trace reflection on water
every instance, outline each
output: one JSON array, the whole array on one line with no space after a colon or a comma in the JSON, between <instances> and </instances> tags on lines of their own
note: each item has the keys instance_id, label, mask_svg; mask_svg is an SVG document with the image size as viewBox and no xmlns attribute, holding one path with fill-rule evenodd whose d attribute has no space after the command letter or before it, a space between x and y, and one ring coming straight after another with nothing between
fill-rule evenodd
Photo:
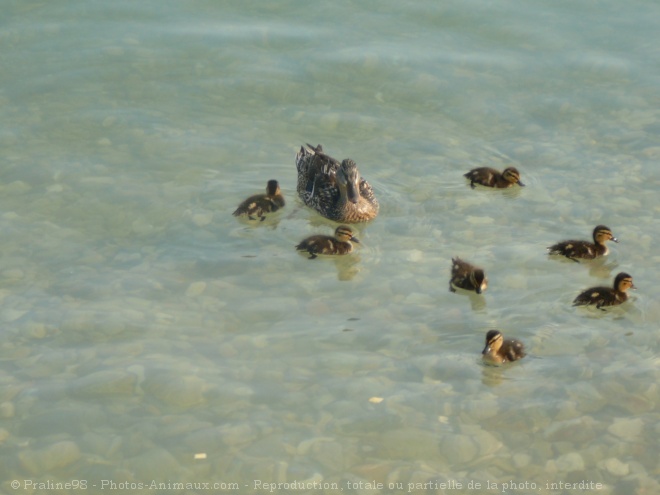
<instances>
[{"instance_id":1,"label":"reflection on water","mask_svg":"<svg viewBox=\"0 0 660 495\"><path fill-rule=\"evenodd\" d=\"M659 228L656 68L657 4L602 2L598 6L502 3L495 12L486 5L381 3L377 13L357 5L329 4L319 11L293 2L261 10L236 2L161 5L150 2L7 4L0 74L3 164L0 176L0 228L4 234L0 271L0 492L16 491L11 480L87 480L96 493L103 482L236 482L242 492L259 493L253 481L323 483L384 483L383 493L426 493L416 484L453 479L465 483L591 481L604 484L599 493L657 493L658 442L653 441L659 405L657 323L660 318L654 279ZM367 176L382 206L376 221L355 226L361 243L350 256L309 260L294 249L299 240L337 227L300 203L295 194L295 152L305 142L322 142L335 155L353 157ZM546 247L573 232L586 232L601 222L611 226L620 240L606 258L580 263L548 256ZM630 272L639 288L625 305L601 311L570 306L580 289L609 282L618 271ZM279 180L288 205L262 222L243 221L230 213L271 178ZM492 367L481 364L484 332L493 327L524 342L530 355L511 366ZM483 295L447 291L452 255L477 260L489 276L489 288ZM463 174L476 166L517 167L527 187L503 190L471 189Z\"/></svg>"},{"instance_id":2,"label":"reflection on water","mask_svg":"<svg viewBox=\"0 0 660 495\"><path fill-rule=\"evenodd\" d=\"M477 294L473 291L469 291L459 288L455 290L457 294L467 297L469 299L471 308L475 311L478 311L486 309L487 303L486 298L484 294Z\"/></svg>"}]
</instances>

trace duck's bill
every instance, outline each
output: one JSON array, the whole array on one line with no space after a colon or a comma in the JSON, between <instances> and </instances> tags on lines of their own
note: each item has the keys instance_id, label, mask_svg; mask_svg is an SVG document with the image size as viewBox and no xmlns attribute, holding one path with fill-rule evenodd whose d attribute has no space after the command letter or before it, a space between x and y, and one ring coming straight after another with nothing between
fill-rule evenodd
<instances>
[{"instance_id":1,"label":"duck's bill","mask_svg":"<svg viewBox=\"0 0 660 495\"><path fill-rule=\"evenodd\" d=\"M359 200L360 194L359 196L359 191L356 185L357 184L349 183L347 186L347 196L348 200L355 204L357 204Z\"/></svg>"}]
</instances>

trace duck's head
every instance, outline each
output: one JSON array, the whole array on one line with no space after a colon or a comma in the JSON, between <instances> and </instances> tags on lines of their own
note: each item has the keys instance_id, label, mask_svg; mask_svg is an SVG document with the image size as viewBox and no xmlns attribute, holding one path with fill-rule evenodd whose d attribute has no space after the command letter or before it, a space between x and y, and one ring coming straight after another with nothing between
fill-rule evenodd
<instances>
[{"instance_id":1,"label":"duck's head","mask_svg":"<svg viewBox=\"0 0 660 495\"><path fill-rule=\"evenodd\" d=\"M272 196L278 195L282 193L281 192L278 181L276 180L269 180L267 184L267 189L266 187L267 195Z\"/></svg>"},{"instance_id":2,"label":"duck's head","mask_svg":"<svg viewBox=\"0 0 660 495\"><path fill-rule=\"evenodd\" d=\"M520 180L520 174L518 170L514 167L508 167L503 171L502 176L504 179L513 184L517 184L522 187L526 186Z\"/></svg>"},{"instance_id":3,"label":"duck's head","mask_svg":"<svg viewBox=\"0 0 660 495\"><path fill-rule=\"evenodd\" d=\"M471 281L475 288L476 293L480 294L487 289L488 283L487 279L483 270L478 268L471 272L470 277Z\"/></svg>"},{"instance_id":4,"label":"duck's head","mask_svg":"<svg viewBox=\"0 0 660 495\"><path fill-rule=\"evenodd\" d=\"M611 230L607 226L603 225L598 225L593 232L593 238L595 243L600 244L604 244L606 241L611 240L618 243L618 239L614 237Z\"/></svg>"},{"instance_id":5,"label":"duck's head","mask_svg":"<svg viewBox=\"0 0 660 495\"><path fill-rule=\"evenodd\" d=\"M346 194L349 201L355 204L357 204L360 198L359 187L360 176L355 162L349 158L342 161L339 169L336 174L337 181L340 186L346 190Z\"/></svg>"},{"instance_id":6,"label":"duck's head","mask_svg":"<svg viewBox=\"0 0 660 495\"><path fill-rule=\"evenodd\" d=\"M633 283L633 279L631 275L626 273L622 272L615 277L614 286L615 290L621 292L625 292L629 289L636 289Z\"/></svg>"},{"instance_id":7,"label":"duck's head","mask_svg":"<svg viewBox=\"0 0 660 495\"><path fill-rule=\"evenodd\" d=\"M500 331L494 329L488 331L486 335L485 346L482 352L483 355L493 355L497 353L502 346L504 341L503 336Z\"/></svg>"},{"instance_id":8,"label":"duck's head","mask_svg":"<svg viewBox=\"0 0 660 495\"><path fill-rule=\"evenodd\" d=\"M335 235L336 239L342 242L352 241L357 243L361 242L355 237L354 237L352 229L349 226L344 225L338 226L335 231Z\"/></svg>"}]
</instances>

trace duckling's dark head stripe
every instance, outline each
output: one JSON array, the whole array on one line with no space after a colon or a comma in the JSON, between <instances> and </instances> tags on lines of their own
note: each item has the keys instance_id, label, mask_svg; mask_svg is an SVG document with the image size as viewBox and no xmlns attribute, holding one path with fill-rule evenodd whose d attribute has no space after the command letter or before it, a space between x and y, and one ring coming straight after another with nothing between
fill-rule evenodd
<instances>
[{"instance_id":1,"label":"duckling's dark head stripe","mask_svg":"<svg viewBox=\"0 0 660 495\"><path fill-rule=\"evenodd\" d=\"M277 194L279 187L278 181L276 180L269 180L267 184L267 194L269 195L273 195Z\"/></svg>"},{"instance_id":2,"label":"duckling's dark head stripe","mask_svg":"<svg viewBox=\"0 0 660 495\"><path fill-rule=\"evenodd\" d=\"M520 175L517 169L513 168L514 167L510 167L506 169L503 172L502 176L506 179L512 182L516 182L520 179Z\"/></svg>"},{"instance_id":3,"label":"duckling's dark head stripe","mask_svg":"<svg viewBox=\"0 0 660 495\"><path fill-rule=\"evenodd\" d=\"M503 338L501 332L497 330L493 329L494 330L489 330L486 335L486 342L489 344L493 342L499 338Z\"/></svg>"}]
</instances>

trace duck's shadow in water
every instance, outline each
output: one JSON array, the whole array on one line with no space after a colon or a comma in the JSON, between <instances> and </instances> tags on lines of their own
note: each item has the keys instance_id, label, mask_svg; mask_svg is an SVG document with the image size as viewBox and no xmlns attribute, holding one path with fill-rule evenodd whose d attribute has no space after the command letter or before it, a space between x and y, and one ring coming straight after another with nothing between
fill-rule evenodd
<instances>
[{"instance_id":1,"label":"duck's shadow in water","mask_svg":"<svg viewBox=\"0 0 660 495\"><path fill-rule=\"evenodd\" d=\"M483 294L478 294L474 291L470 291L459 288L455 288L455 291L451 294L457 294L463 296L468 296L470 303L472 311L481 311L485 310L487 305L486 300Z\"/></svg>"},{"instance_id":2,"label":"duck's shadow in water","mask_svg":"<svg viewBox=\"0 0 660 495\"><path fill-rule=\"evenodd\" d=\"M515 380L519 378L515 375L511 376L505 376L506 369L518 367L525 364L520 361L510 363L494 364L486 363L479 359L482 369L482 378L481 382L486 386L491 387L498 386L508 380ZM524 358L528 360L530 358L534 358L537 356L531 356L529 355Z\"/></svg>"},{"instance_id":3,"label":"duck's shadow in water","mask_svg":"<svg viewBox=\"0 0 660 495\"><path fill-rule=\"evenodd\" d=\"M336 258L333 260L337 271L337 277L339 281L351 281L360 272L360 268L358 265L360 261L360 256L356 254L345 256L340 258Z\"/></svg>"},{"instance_id":4,"label":"duck's shadow in water","mask_svg":"<svg viewBox=\"0 0 660 495\"><path fill-rule=\"evenodd\" d=\"M306 251L297 251L301 256L306 258L310 262L322 263L332 261L334 264L337 271L337 279L340 281L351 281L360 272L360 268L358 265L360 261L360 256L357 254L350 254L343 256L317 255L313 259Z\"/></svg>"},{"instance_id":5,"label":"duck's shadow in water","mask_svg":"<svg viewBox=\"0 0 660 495\"><path fill-rule=\"evenodd\" d=\"M589 274L594 277L604 279L610 279L612 276L612 272L618 267L618 263L613 260L607 260L604 256L588 263L589 265Z\"/></svg>"},{"instance_id":6,"label":"duck's shadow in water","mask_svg":"<svg viewBox=\"0 0 660 495\"><path fill-rule=\"evenodd\" d=\"M278 226L283 217L279 210L277 212L269 213L261 217L256 217L250 218L247 216L243 216L237 217L237 222L247 231L252 229L261 227L268 228L273 230L277 229Z\"/></svg>"},{"instance_id":7,"label":"duck's shadow in water","mask_svg":"<svg viewBox=\"0 0 660 495\"><path fill-rule=\"evenodd\" d=\"M582 260L576 261L559 254L548 254L548 258L553 261L574 265L584 265L588 266L589 274L595 278L606 279L611 279L612 273L619 265L615 260L609 259L605 256L597 258L593 260Z\"/></svg>"}]
</instances>

